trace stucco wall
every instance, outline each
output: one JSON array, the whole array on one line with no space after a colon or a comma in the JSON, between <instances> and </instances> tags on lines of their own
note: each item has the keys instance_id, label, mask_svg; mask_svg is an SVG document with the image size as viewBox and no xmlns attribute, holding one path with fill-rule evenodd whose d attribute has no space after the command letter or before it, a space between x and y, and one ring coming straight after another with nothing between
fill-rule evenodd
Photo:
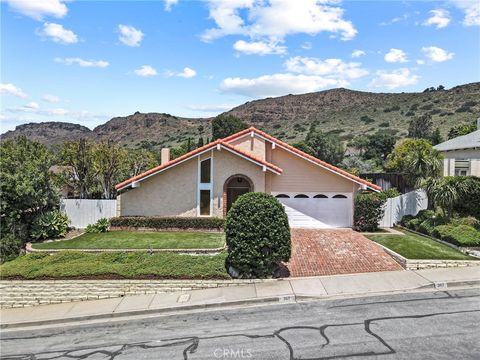
<instances>
[{"instance_id":1,"label":"stucco wall","mask_svg":"<svg viewBox=\"0 0 480 360\"><path fill-rule=\"evenodd\" d=\"M266 187L268 192L297 192L301 191L306 192L353 192L352 181L351 181L307 161L279 147L271 150L271 162L283 169L283 173L279 176L268 174Z\"/></svg>"},{"instance_id":2,"label":"stucco wall","mask_svg":"<svg viewBox=\"0 0 480 360\"><path fill-rule=\"evenodd\" d=\"M453 151L443 152L444 160L444 176L453 176L455 168L455 159L470 159L470 175L480 177L480 149L471 149L469 150L459 150Z\"/></svg>"},{"instance_id":3,"label":"stucco wall","mask_svg":"<svg viewBox=\"0 0 480 360\"><path fill-rule=\"evenodd\" d=\"M120 216L196 216L197 190L197 161L197 157L189 160L140 182L140 187L135 189L131 189L125 192L120 195Z\"/></svg>"},{"instance_id":4,"label":"stucco wall","mask_svg":"<svg viewBox=\"0 0 480 360\"><path fill-rule=\"evenodd\" d=\"M223 217L223 193L225 181L231 176L234 175L239 174L247 176L254 183L254 191L259 192L265 192L265 173L263 172L261 167L247 160L241 158L224 149L220 151L214 151L214 163L213 202L212 215L218 217Z\"/></svg>"},{"instance_id":5,"label":"stucco wall","mask_svg":"<svg viewBox=\"0 0 480 360\"><path fill-rule=\"evenodd\" d=\"M252 137L250 136L247 136L231 141L230 144L242 150L252 154L256 157L265 160L266 153L265 150L265 140L262 139L256 136Z\"/></svg>"}]
</instances>

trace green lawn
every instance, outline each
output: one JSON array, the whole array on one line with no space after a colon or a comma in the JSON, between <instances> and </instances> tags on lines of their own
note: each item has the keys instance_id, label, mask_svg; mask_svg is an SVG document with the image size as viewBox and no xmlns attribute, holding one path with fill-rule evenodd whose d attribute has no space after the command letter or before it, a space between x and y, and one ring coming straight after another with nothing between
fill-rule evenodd
<instances>
[{"instance_id":1,"label":"green lawn","mask_svg":"<svg viewBox=\"0 0 480 360\"><path fill-rule=\"evenodd\" d=\"M33 248L40 249L149 249L150 247L154 249L203 249L220 248L224 245L225 237L223 233L183 232L141 232L119 231L113 231L99 234L91 233L86 233L70 240L33 244Z\"/></svg>"},{"instance_id":2,"label":"green lawn","mask_svg":"<svg viewBox=\"0 0 480 360\"><path fill-rule=\"evenodd\" d=\"M81 279L98 278L102 279L121 278L207 279L226 279L230 278L225 269L226 252L214 255L189 255L173 253L158 253L150 254L143 252L84 253L77 251L62 251L56 254L50 255L43 253L31 253L0 265L1 278L30 279L57 279L74 278Z\"/></svg>"},{"instance_id":3,"label":"green lawn","mask_svg":"<svg viewBox=\"0 0 480 360\"><path fill-rule=\"evenodd\" d=\"M399 230L406 235L395 235L391 234L381 235L366 235L366 237L392 250L408 259L426 259L449 260L475 260L476 258L466 255L452 248L422 236L406 231Z\"/></svg>"}]
</instances>

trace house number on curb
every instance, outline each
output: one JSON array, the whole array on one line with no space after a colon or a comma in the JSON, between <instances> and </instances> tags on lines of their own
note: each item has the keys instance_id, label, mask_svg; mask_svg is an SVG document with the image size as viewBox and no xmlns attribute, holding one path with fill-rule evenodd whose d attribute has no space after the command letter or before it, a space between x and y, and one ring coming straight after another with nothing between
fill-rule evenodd
<instances>
[{"instance_id":1,"label":"house number on curb","mask_svg":"<svg viewBox=\"0 0 480 360\"><path fill-rule=\"evenodd\" d=\"M435 282L434 285L435 289L446 289L448 286L446 282Z\"/></svg>"}]
</instances>

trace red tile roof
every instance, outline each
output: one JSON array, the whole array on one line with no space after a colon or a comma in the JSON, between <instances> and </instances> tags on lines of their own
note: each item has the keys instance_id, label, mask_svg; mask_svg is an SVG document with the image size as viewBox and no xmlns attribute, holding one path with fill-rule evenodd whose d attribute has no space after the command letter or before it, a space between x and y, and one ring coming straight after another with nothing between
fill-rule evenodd
<instances>
[{"instance_id":1,"label":"red tile roof","mask_svg":"<svg viewBox=\"0 0 480 360\"><path fill-rule=\"evenodd\" d=\"M334 172L342 175L355 181L365 185L373 189L378 190L382 190L382 188L366 180L362 179L328 163L323 161L300 150L286 143L281 141L274 137L254 127L249 128L241 131L228 137L223 139L224 142L228 142L233 140L241 136L249 133L254 132L258 134L272 142L277 144L297 154L298 155L308 159Z\"/></svg>"},{"instance_id":2,"label":"red tile roof","mask_svg":"<svg viewBox=\"0 0 480 360\"><path fill-rule=\"evenodd\" d=\"M231 150L239 155L244 156L253 161L257 162L271 170L281 173L283 170L277 166L252 155L235 147L234 146L223 141L223 139L219 139L215 141L205 145L190 152L166 163L153 168L118 184L114 188L118 190L130 184L135 181L141 180L147 176L166 169L182 161L192 157L204 151L219 145Z\"/></svg>"}]
</instances>

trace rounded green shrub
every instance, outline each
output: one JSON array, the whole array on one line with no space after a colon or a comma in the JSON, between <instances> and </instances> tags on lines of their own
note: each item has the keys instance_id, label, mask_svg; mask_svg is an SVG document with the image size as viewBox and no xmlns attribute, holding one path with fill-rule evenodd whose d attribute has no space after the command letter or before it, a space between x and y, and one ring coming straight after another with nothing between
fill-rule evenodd
<instances>
[{"instance_id":1,"label":"rounded green shrub","mask_svg":"<svg viewBox=\"0 0 480 360\"><path fill-rule=\"evenodd\" d=\"M443 240L456 244L460 246L466 246L473 247L480 246L480 232L471 226L465 225L458 225L460 226L455 226L449 229L448 233L443 237Z\"/></svg>"},{"instance_id":2,"label":"rounded green shrub","mask_svg":"<svg viewBox=\"0 0 480 360\"><path fill-rule=\"evenodd\" d=\"M268 194L251 192L239 197L228 212L226 224L226 240L228 248L228 256L226 262L227 268L232 276L247 278L261 278L273 276L282 261L289 261L291 254L291 242L288 218L282 205L276 198Z\"/></svg>"},{"instance_id":3,"label":"rounded green shrub","mask_svg":"<svg viewBox=\"0 0 480 360\"><path fill-rule=\"evenodd\" d=\"M85 228L86 233L102 233L107 232L110 226L110 222L109 220L105 218L101 218L94 224L90 224Z\"/></svg>"},{"instance_id":4,"label":"rounded green shrub","mask_svg":"<svg viewBox=\"0 0 480 360\"><path fill-rule=\"evenodd\" d=\"M2 263L13 259L19 256L23 246L23 242L12 234L2 234L2 236L0 239L0 263Z\"/></svg>"},{"instance_id":5,"label":"rounded green shrub","mask_svg":"<svg viewBox=\"0 0 480 360\"><path fill-rule=\"evenodd\" d=\"M377 193L365 192L357 195L355 199L354 212L354 230L365 232L368 231L376 231L378 228L378 224L384 214L384 205L387 198Z\"/></svg>"},{"instance_id":6,"label":"rounded green shrub","mask_svg":"<svg viewBox=\"0 0 480 360\"><path fill-rule=\"evenodd\" d=\"M418 225L418 231L424 234L428 235L432 235L434 228L439 225L443 225L446 224L446 220L442 217L437 217L433 218L428 218L422 222Z\"/></svg>"},{"instance_id":7,"label":"rounded green shrub","mask_svg":"<svg viewBox=\"0 0 480 360\"><path fill-rule=\"evenodd\" d=\"M466 225L471 226L477 229L478 230L480 230L480 220L472 216L469 216L465 217L455 218L451 219L451 224L456 226L461 225Z\"/></svg>"},{"instance_id":8,"label":"rounded green shrub","mask_svg":"<svg viewBox=\"0 0 480 360\"><path fill-rule=\"evenodd\" d=\"M441 225L434 227L434 228L432 232L432 236L439 239L444 240L446 236L453 227L452 225Z\"/></svg>"},{"instance_id":9,"label":"rounded green shrub","mask_svg":"<svg viewBox=\"0 0 480 360\"><path fill-rule=\"evenodd\" d=\"M404 216L403 216L400 222L400 225L407 227L407 222L413 219L415 217L412 215L406 215Z\"/></svg>"},{"instance_id":10,"label":"rounded green shrub","mask_svg":"<svg viewBox=\"0 0 480 360\"><path fill-rule=\"evenodd\" d=\"M39 240L59 238L65 236L68 230L68 226L69 222L68 216L64 213L58 210L54 210L41 214L35 218L32 225L31 234L31 238L35 240Z\"/></svg>"},{"instance_id":11,"label":"rounded green shrub","mask_svg":"<svg viewBox=\"0 0 480 360\"><path fill-rule=\"evenodd\" d=\"M415 217L419 219L424 220L432 218L435 216L435 212L432 210L420 210L416 216Z\"/></svg>"},{"instance_id":12,"label":"rounded green shrub","mask_svg":"<svg viewBox=\"0 0 480 360\"><path fill-rule=\"evenodd\" d=\"M407 222L406 224L407 228L417 231L419 230L420 225L424 220L425 219L415 217L415 218L412 219L408 221Z\"/></svg>"}]
</instances>

